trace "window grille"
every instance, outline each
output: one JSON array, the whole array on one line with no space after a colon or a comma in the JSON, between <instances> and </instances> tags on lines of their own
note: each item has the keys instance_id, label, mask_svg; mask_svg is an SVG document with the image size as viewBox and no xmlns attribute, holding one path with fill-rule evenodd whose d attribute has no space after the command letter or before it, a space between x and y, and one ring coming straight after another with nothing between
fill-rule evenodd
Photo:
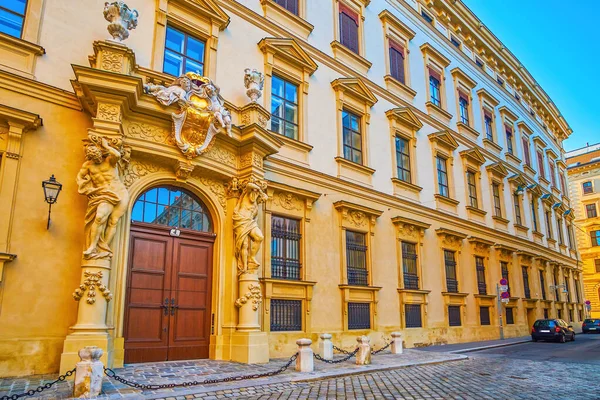
<instances>
[{"instance_id":1,"label":"window grille","mask_svg":"<svg viewBox=\"0 0 600 400\"><path fill-rule=\"evenodd\" d=\"M513 308L507 308L505 309L506 317L506 324L509 325L514 324L514 321Z\"/></svg>"},{"instance_id":2,"label":"window grille","mask_svg":"<svg viewBox=\"0 0 600 400\"><path fill-rule=\"evenodd\" d=\"M458 293L458 283L456 270L455 251L444 250L444 259L445 263L446 277L447 291L449 292Z\"/></svg>"},{"instance_id":3,"label":"window grille","mask_svg":"<svg viewBox=\"0 0 600 400\"><path fill-rule=\"evenodd\" d=\"M350 231L346 230L346 247L347 269L347 277L349 285L353 285L368 286L367 256L366 235L362 233Z\"/></svg>"},{"instance_id":4,"label":"window grille","mask_svg":"<svg viewBox=\"0 0 600 400\"><path fill-rule=\"evenodd\" d=\"M476 265L476 269L478 289L479 294L484 295L488 294L487 293L487 288L485 274L485 268L484 261L483 257L477 256L475 257Z\"/></svg>"},{"instance_id":5,"label":"window grille","mask_svg":"<svg viewBox=\"0 0 600 400\"><path fill-rule=\"evenodd\" d=\"M461 326L461 307L459 306L448 306L449 326Z\"/></svg>"},{"instance_id":6,"label":"window grille","mask_svg":"<svg viewBox=\"0 0 600 400\"><path fill-rule=\"evenodd\" d=\"M404 289L419 289L419 281L417 265L417 260L416 245L412 243L402 242L402 257L403 271Z\"/></svg>"},{"instance_id":7,"label":"window grille","mask_svg":"<svg viewBox=\"0 0 600 400\"><path fill-rule=\"evenodd\" d=\"M529 279L528 272L528 268L526 267L522 267L523 280L524 290L524 296L527 300L531 298L530 293Z\"/></svg>"},{"instance_id":8,"label":"window grille","mask_svg":"<svg viewBox=\"0 0 600 400\"><path fill-rule=\"evenodd\" d=\"M370 303L348 303L348 330L365 329L370 329Z\"/></svg>"},{"instance_id":9,"label":"window grille","mask_svg":"<svg viewBox=\"0 0 600 400\"><path fill-rule=\"evenodd\" d=\"M480 325L490 325L490 307L480 307Z\"/></svg>"},{"instance_id":10,"label":"window grille","mask_svg":"<svg viewBox=\"0 0 600 400\"><path fill-rule=\"evenodd\" d=\"M506 280L507 281L507 285L508 293L510 293L509 275L508 264L507 262L501 262L501 270L502 278Z\"/></svg>"},{"instance_id":11,"label":"window grille","mask_svg":"<svg viewBox=\"0 0 600 400\"><path fill-rule=\"evenodd\" d=\"M405 304L405 324L406 328L418 328L422 327L421 304Z\"/></svg>"},{"instance_id":12,"label":"window grille","mask_svg":"<svg viewBox=\"0 0 600 400\"><path fill-rule=\"evenodd\" d=\"M274 2L286 9L290 12L296 15L298 15L298 0L274 0Z\"/></svg>"},{"instance_id":13,"label":"window grille","mask_svg":"<svg viewBox=\"0 0 600 400\"><path fill-rule=\"evenodd\" d=\"M540 282L542 297L543 300L546 300L546 288L545 279L545 275L544 271L541 271L539 272L540 276Z\"/></svg>"},{"instance_id":14,"label":"window grille","mask_svg":"<svg viewBox=\"0 0 600 400\"><path fill-rule=\"evenodd\" d=\"M271 305L270 309L271 317L271 331L302 331L302 300L287 300L271 299Z\"/></svg>"},{"instance_id":15,"label":"window grille","mask_svg":"<svg viewBox=\"0 0 600 400\"><path fill-rule=\"evenodd\" d=\"M271 277L279 279L301 280L300 242L302 237L300 231L300 221L278 216L272 216L271 233Z\"/></svg>"}]
</instances>

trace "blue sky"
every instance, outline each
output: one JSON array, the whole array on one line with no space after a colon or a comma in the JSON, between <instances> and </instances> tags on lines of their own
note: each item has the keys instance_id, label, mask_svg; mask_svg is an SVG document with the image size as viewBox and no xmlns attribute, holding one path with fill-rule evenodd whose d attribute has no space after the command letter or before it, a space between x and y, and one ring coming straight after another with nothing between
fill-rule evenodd
<instances>
[{"instance_id":1,"label":"blue sky","mask_svg":"<svg viewBox=\"0 0 600 400\"><path fill-rule=\"evenodd\" d=\"M600 28L595 20L600 11L600 0L587 0L572 2L561 0L462 0L522 63L556 104L573 130L571 137L563 143L567 151L600 142L600 111L598 107L600 95L600 80L597 75L600 62Z\"/></svg>"}]
</instances>

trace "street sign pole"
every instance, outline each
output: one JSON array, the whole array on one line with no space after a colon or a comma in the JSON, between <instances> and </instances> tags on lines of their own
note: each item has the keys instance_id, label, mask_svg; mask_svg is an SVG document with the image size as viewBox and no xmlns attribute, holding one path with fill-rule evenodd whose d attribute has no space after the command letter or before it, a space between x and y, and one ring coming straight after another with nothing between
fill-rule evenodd
<instances>
[{"instance_id":1,"label":"street sign pole","mask_svg":"<svg viewBox=\"0 0 600 400\"><path fill-rule=\"evenodd\" d=\"M502 305L500 287L498 283L497 285L497 297L498 307L499 321L500 339L503 340L504 338L503 324L502 311Z\"/></svg>"}]
</instances>

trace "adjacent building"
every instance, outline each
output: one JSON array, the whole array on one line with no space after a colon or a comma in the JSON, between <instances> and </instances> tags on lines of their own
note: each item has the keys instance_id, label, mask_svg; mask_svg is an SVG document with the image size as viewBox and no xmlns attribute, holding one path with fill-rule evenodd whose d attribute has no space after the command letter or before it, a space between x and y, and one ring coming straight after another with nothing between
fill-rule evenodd
<instances>
[{"instance_id":1,"label":"adjacent building","mask_svg":"<svg viewBox=\"0 0 600 400\"><path fill-rule=\"evenodd\" d=\"M101 345L107 365L119 367L125 363L206 357L250 361L256 349L267 349L270 358L293 355L296 339L331 333L336 346L351 348L357 335L370 335L376 348L394 331L402 331L407 347L478 340L527 335L535 318L559 317L577 326L583 318L582 270L577 252L562 143L572 131L550 98L518 60L460 0L128 0L128 7L137 10L137 26L123 43L108 39L102 1L14 0L0 6L0 53L0 375L20 375L70 370L82 345ZM129 194L124 215L114 227L109 264L92 264L84 250L87 198L79 194L76 180L91 142L102 139L122 147L119 175ZM148 91L148 84L186 90L185 74L199 82L208 78L218 86L234 125L230 136L222 132L197 156L175 138L172 116L179 108L160 104ZM266 185L267 200L258 209L258 226L264 239L258 255L260 285L239 294L233 216L239 198L238 184L251 179ZM262 96L254 103L248 100L243 80L246 67L265 75ZM48 208L40 186L52 174L63 186L48 223ZM247 329L237 313L248 301L260 315L260 328ZM511 293L505 303L498 303L497 284L504 277ZM204 139L191 130L185 138L187 144Z\"/></svg>"},{"instance_id":2,"label":"adjacent building","mask_svg":"<svg viewBox=\"0 0 600 400\"><path fill-rule=\"evenodd\" d=\"M591 307L588 316L592 318L600 318L600 218L598 214L598 208L600 204L600 143L569 152L565 154L569 179L569 190L575 215L574 226L583 268L583 280L585 291L585 299L590 302Z\"/></svg>"}]
</instances>

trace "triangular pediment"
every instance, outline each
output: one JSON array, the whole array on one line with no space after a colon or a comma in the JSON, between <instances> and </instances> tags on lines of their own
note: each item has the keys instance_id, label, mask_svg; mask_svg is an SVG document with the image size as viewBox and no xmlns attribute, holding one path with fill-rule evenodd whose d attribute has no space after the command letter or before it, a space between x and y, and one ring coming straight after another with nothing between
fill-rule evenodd
<instances>
[{"instance_id":1,"label":"triangular pediment","mask_svg":"<svg viewBox=\"0 0 600 400\"><path fill-rule=\"evenodd\" d=\"M349 95L367 103L371 108L378 100L375 96L362 80L358 78L339 78L330 83L335 90L339 90L343 91Z\"/></svg>"},{"instance_id":2,"label":"triangular pediment","mask_svg":"<svg viewBox=\"0 0 600 400\"><path fill-rule=\"evenodd\" d=\"M521 187L524 191L525 186L527 185L527 181L525 179L522 174L514 174L508 178L508 181L517 186L517 187Z\"/></svg>"},{"instance_id":3,"label":"triangular pediment","mask_svg":"<svg viewBox=\"0 0 600 400\"><path fill-rule=\"evenodd\" d=\"M446 131L440 131L428 135L429 141L436 142L440 145L444 147L449 149L454 150L458 147L458 142Z\"/></svg>"},{"instance_id":4,"label":"triangular pediment","mask_svg":"<svg viewBox=\"0 0 600 400\"><path fill-rule=\"evenodd\" d=\"M317 70L318 66L316 62L304 51L294 39L288 38L279 38L269 37L267 38L263 38L258 44L259 48L264 52L272 52L275 56L283 59L294 65L298 66L306 70L311 75Z\"/></svg>"},{"instance_id":5,"label":"triangular pediment","mask_svg":"<svg viewBox=\"0 0 600 400\"><path fill-rule=\"evenodd\" d=\"M498 162L485 166L487 170L497 176L500 177L504 178L508 175L508 171L506 167L501 163L503 162Z\"/></svg>"},{"instance_id":6,"label":"triangular pediment","mask_svg":"<svg viewBox=\"0 0 600 400\"><path fill-rule=\"evenodd\" d=\"M475 148L471 148L460 152L461 157L466 158L475 163L478 165L480 165L484 164L486 160L485 158L479 149Z\"/></svg>"},{"instance_id":7,"label":"triangular pediment","mask_svg":"<svg viewBox=\"0 0 600 400\"><path fill-rule=\"evenodd\" d=\"M421 129L423 126L423 124L412 110L408 107L400 107L386 111L386 116L390 119L394 119L401 125L417 130Z\"/></svg>"},{"instance_id":8,"label":"triangular pediment","mask_svg":"<svg viewBox=\"0 0 600 400\"><path fill-rule=\"evenodd\" d=\"M219 30L224 30L228 25L230 21L229 15L218 5L216 1L212 0L178 0L176 1L193 8L199 9L200 14L214 22L216 22L219 27Z\"/></svg>"}]
</instances>

